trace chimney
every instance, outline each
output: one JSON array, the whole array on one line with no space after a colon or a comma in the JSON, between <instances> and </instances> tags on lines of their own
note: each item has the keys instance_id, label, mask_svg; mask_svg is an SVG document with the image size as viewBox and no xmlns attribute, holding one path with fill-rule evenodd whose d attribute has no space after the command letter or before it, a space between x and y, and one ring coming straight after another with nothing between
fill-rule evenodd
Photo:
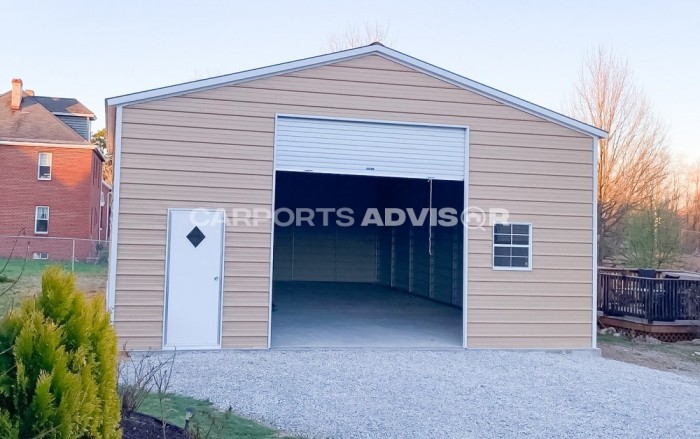
<instances>
[{"instance_id":1,"label":"chimney","mask_svg":"<svg viewBox=\"0 0 700 439\"><path fill-rule=\"evenodd\" d=\"M26 96L34 96L35 94L36 93L32 90L26 89L28 90L24 90L24 93L28 95Z\"/></svg>"},{"instance_id":2,"label":"chimney","mask_svg":"<svg viewBox=\"0 0 700 439\"><path fill-rule=\"evenodd\" d=\"M11 102L10 108L13 110L19 110L21 106L22 96L23 91L22 90L22 86L23 84L21 79L14 78L16 79L12 79L12 83Z\"/></svg>"}]
</instances>

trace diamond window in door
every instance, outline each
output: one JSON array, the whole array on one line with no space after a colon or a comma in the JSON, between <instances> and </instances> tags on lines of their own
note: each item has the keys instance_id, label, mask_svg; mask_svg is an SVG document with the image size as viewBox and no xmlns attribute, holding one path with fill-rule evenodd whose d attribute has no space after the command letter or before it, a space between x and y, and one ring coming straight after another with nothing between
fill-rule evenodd
<instances>
[{"instance_id":1,"label":"diamond window in door","mask_svg":"<svg viewBox=\"0 0 700 439\"><path fill-rule=\"evenodd\" d=\"M200 229L196 226L189 232L189 233L186 237L195 248L205 239L205 236Z\"/></svg>"}]
</instances>

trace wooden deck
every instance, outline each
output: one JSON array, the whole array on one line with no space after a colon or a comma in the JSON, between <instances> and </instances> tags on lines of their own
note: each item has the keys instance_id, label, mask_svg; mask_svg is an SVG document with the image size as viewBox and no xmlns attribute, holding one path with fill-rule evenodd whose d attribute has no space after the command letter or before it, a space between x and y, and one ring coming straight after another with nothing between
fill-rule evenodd
<instances>
[{"instance_id":1,"label":"wooden deck","mask_svg":"<svg viewBox=\"0 0 700 439\"><path fill-rule=\"evenodd\" d=\"M647 335L658 339L665 342L673 342L686 340L690 340L700 337L700 320L679 320L671 322L667 322L655 321L649 324L646 319L628 316L617 317L607 316L599 312L598 319L598 325L601 327L612 327L633 337L639 335Z\"/></svg>"}]
</instances>

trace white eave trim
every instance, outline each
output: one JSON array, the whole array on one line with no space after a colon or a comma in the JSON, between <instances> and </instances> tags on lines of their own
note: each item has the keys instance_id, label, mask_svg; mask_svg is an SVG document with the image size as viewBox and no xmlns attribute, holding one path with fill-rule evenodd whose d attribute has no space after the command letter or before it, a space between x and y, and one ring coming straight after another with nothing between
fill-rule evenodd
<instances>
[{"instance_id":1,"label":"white eave trim","mask_svg":"<svg viewBox=\"0 0 700 439\"><path fill-rule=\"evenodd\" d=\"M519 98L412 57L405 54L378 44L371 45L270 66L221 76L169 86L106 99L107 106L121 106L194 92L287 73L355 58L370 54L376 54L414 69L508 105L567 127L578 132L598 138L606 138L607 132Z\"/></svg>"},{"instance_id":2,"label":"white eave trim","mask_svg":"<svg viewBox=\"0 0 700 439\"><path fill-rule=\"evenodd\" d=\"M309 68L325 65L343 60L347 60L375 52L379 46L365 46L359 48L298 60L210 78L129 94L106 99L107 106L131 104L204 90L262 78L269 76L279 75Z\"/></svg>"},{"instance_id":3,"label":"white eave trim","mask_svg":"<svg viewBox=\"0 0 700 439\"><path fill-rule=\"evenodd\" d=\"M0 141L0 146L18 146L29 147L52 148L62 148L85 149L93 150L103 162L106 162L106 158L99 148L93 144L56 144L52 143L30 142L26 142L4 141Z\"/></svg>"},{"instance_id":4,"label":"white eave trim","mask_svg":"<svg viewBox=\"0 0 700 439\"><path fill-rule=\"evenodd\" d=\"M88 118L91 120L95 120L96 118L97 117L93 114L81 113L59 112L52 112L53 115L60 116L66 116L84 118Z\"/></svg>"},{"instance_id":5,"label":"white eave trim","mask_svg":"<svg viewBox=\"0 0 700 439\"><path fill-rule=\"evenodd\" d=\"M15 146L21 146L44 147L54 147L67 148L90 149L96 149L95 145L91 144L69 144L53 143L37 142L15 141L0 141L0 145Z\"/></svg>"}]
</instances>

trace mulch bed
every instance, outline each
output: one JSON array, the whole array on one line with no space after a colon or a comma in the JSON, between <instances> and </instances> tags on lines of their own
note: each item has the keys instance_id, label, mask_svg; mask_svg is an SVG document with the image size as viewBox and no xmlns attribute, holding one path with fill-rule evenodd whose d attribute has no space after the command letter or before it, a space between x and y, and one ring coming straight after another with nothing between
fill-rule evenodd
<instances>
[{"instance_id":1,"label":"mulch bed","mask_svg":"<svg viewBox=\"0 0 700 439\"><path fill-rule=\"evenodd\" d=\"M122 435L122 439L163 439L163 434L161 421L153 417L138 413L134 413L130 417L126 418L121 421ZM189 439L182 428L169 424L166 426L166 437L169 439Z\"/></svg>"}]
</instances>

